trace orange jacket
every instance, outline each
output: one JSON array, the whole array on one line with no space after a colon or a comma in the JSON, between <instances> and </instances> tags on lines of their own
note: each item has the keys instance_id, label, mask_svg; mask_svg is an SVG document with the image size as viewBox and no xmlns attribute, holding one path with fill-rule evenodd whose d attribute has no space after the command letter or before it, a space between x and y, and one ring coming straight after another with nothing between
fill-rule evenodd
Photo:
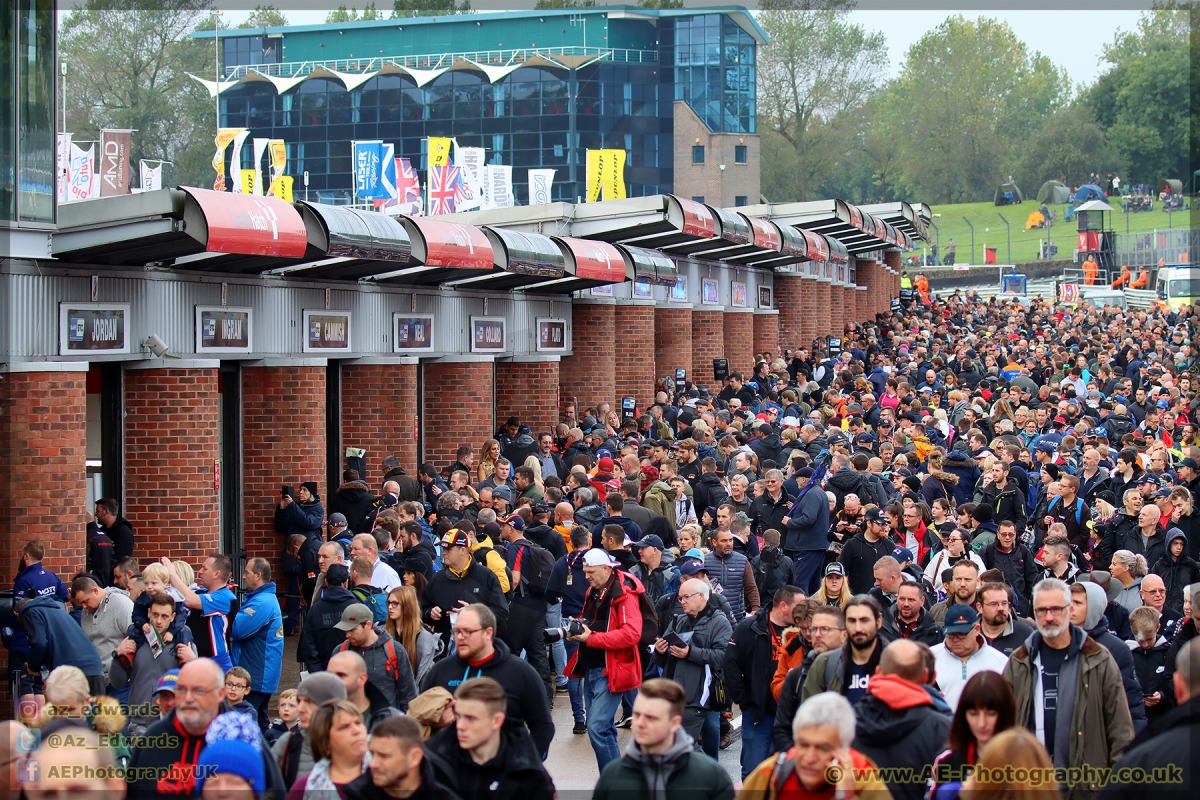
<instances>
[{"instance_id":1,"label":"orange jacket","mask_svg":"<svg viewBox=\"0 0 1200 800\"><path fill-rule=\"evenodd\" d=\"M789 671L795 667L800 666L806 653L806 643L798 629L790 627L783 632L779 651L777 655L777 668L771 683L771 692L777 702L778 700L784 680Z\"/></svg>"}]
</instances>

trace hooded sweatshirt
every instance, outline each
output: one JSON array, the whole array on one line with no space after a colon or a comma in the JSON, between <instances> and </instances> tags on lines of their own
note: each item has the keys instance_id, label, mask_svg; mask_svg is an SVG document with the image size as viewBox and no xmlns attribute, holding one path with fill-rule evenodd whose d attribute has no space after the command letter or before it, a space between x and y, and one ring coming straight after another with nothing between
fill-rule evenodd
<instances>
[{"instance_id":1,"label":"hooded sweatshirt","mask_svg":"<svg viewBox=\"0 0 1200 800\"><path fill-rule=\"evenodd\" d=\"M1163 555L1156 563L1151 565L1151 573L1158 575L1163 579L1167 593L1165 605L1178 610L1183 609L1183 591L1185 587L1200 580L1200 569L1195 561L1187 555L1188 548L1186 535L1180 528L1170 528L1166 536L1166 547ZM1184 549L1178 558L1171 555L1171 543L1178 539L1184 540Z\"/></svg>"},{"instance_id":2,"label":"hooded sweatshirt","mask_svg":"<svg viewBox=\"0 0 1200 800\"><path fill-rule=\"evenodd\" d=\"M1144 694L1135 669L1135 660L1124 642L1108 630L1108 622L1105 613L1108 603L1107 597L1103 587L1089 581L1081 582L1087 593L1088 608L1084 623L1085 628L1090 636L1099 644L1109 651L1120 670L1122 681L1134 726L1135 733L1140 733L1147 723L1147 710L1144 704Z\"/></svg>"},{"instance_id":3,"label":"hooded sweatshirt","mask_svg":"<svg viewBox=\"0 0 1200 800\"><path fill-rule=\"evenodd\" d=\"M936 710L932 697L923 687L892 674L873 676L867 688L867 694L856 707L856 737L853 748L872 759L879 768L910 767L919 772L925 765L930 765L942 750L952 717ZM924 796L925 783L888 783L894 800L919 800Z\"/></svg>"}]
</instances>

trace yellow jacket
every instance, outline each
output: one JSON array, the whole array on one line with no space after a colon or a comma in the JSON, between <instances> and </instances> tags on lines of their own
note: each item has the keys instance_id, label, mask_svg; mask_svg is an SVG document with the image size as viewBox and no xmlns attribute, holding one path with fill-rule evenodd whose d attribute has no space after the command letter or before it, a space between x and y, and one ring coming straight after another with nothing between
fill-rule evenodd
<instances>
[{"instance_id":1,"label":"yellow jacket","mask_svg":"<svg viewBox=\"0 0 1200 800\"><path fill-rule=\"evenodd\" d=\"M780 786L794 771L794 753L790 750L786 753L776 753L760 764L745 780L736 800L776 800ZM850 750L857 774L855 781L856 797L860 800L893 800L890 792L878 773L875 764L871 759L855 750Z\"/></svg>"},{"instance_id":2,"label":"yellow jacket","mask_svg":"<svg viewBox=\"0 0 1200 800\"><path fill-rule=\"evenodd\" d=\"M497 575L502 590L506 595L512 590L505 560L496 549L489 537L485 535L470 548L473 558L475 552L482 548L490 548L485 560L486 566Z\"/></svg>"}]
</instances>

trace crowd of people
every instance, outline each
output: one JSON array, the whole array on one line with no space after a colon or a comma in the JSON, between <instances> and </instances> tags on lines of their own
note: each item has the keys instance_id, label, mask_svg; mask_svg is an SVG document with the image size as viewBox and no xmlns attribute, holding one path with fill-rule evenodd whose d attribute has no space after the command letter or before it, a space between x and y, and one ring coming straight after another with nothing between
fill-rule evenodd
<instances>
[{"instance_id":1,"label":"crowd of people","mask_svg":"<svg viewBox=\"0 0 1200 800\"><path fill-rule=\"evenodd\" d=\"M414 476L388 456L377 493L355 468L324 505L315 482L283 490L274 519L283 552L281 592L263 553L248 558L239 576L229 556L215 552L195 567L165 558L139 566L134 533L111 499L99 502L85 570L65 583L45 567L43 543L25 543L4 639L19 680L18 717L2 733L14 756L0 768L0 784L9 796L99 790L142 796L337 798L554 798L557 788L543 764L558 738L587 735L599 772L594 798L851 798L1060 797L1191 796L1200 740L1200 632L1191 607L1200 589L1200 454L1195 319L1185 314L1014 304L919 292L893 312L849 329L836 352L763 353L750 374L733 372L717 394L687 383L638 414L569 406L556 429L536 432L513 416L481 445L463 444L448 467L422 463ZM282 686L285 639L292 635L302 670L296 686ZM740 769L731 776L718 760L740 737ZM557 732L551 707L567 701L574 728Z\"/></svg>"}]
</instances>

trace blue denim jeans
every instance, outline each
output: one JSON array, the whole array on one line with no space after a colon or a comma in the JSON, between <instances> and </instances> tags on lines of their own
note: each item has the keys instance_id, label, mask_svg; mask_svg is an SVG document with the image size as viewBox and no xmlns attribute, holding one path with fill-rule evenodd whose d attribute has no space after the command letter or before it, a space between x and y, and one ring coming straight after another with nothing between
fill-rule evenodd
<instances>
[{"instance_id":1,"label":"blue denim jeans","mask_svg":"<svg viewBox=\"0 0 1200 800\"><path fill-rule=\"evenodd\" d=\"M741 717L742 746L741 753L741 770L743 780L757 767L772 754L774 749L772 732L774 723L774 716L765 716L755 724L752 713L744 710Z\"/></svg>"},{"instance_id":2,"label":"blue denim jeans","mask_svg":"<svg viewBox=\"0 0 1200 800\"><path fill-rule=\"evenodd\" d=\"M621 701L621 694L614 694L609 691L608 680L602 668L592 668L586 671L584 679L584 697L586 709L588 736L596 756L599 769L602 773L606 765L620 757L615 720L615 715ZM769 741L770 726L767 727Z\"/></svg>"},{"instance_id":3,"label":"blue denim jeans","mask_svg":"<svg viewBox=\"0 0 1200 800\"><path fill-rule=\"evenodd\" d=\"M714 759L719 759L720 731L720 712L707 710L702 730L702 751Z\"/></svg>"},{"instance_id":4,"label":"blue denim jeans","mask_svg":"<svg viewBox=\"0 0 1200 800\"><path fill-rule=\"evenodd\" d=\"M573 721L578 723L586 720L583 696L583 679L577 678L568 678L567 683L569 698L572 711ZM579 647L579 642L565 641L565 648L568 661Z\"/></svg>"},{"instance_id":5,"label":"blue denim jeans","mask_svg":"<svg viewBox=\"0 0 1200 800\"><path fill-rule=\"evenodd\" d=\"M561 640L551 644L551 655L556 687L568 686L568 680L564 674L568 658L565 643ZM560 627L562 623L561 603L548 605L546 616L546 630Z\"/></svg>"}]
</instances>

